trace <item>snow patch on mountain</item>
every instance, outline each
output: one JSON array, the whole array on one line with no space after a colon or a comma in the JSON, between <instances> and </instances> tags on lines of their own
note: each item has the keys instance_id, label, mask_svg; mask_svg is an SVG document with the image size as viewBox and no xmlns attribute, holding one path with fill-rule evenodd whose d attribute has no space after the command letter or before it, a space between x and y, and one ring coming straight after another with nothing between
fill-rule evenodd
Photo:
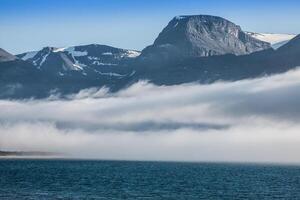
<instances>
[{"instance_id":1,"label":"snow patch on mountain","mask_svg":"<svg viewBox=\"0 0 300 200\"><path fill-rule=\"evenodd\" d=\"M262 41L269 42L269 43L274 44L285 41L290 40L296 36L297 35L291 34L281 34L265 33L260 33L246 32L253 37Z\"/></svg>"},{"instance_id":2,"label":"snow patch on mountain","mask_svg":"<svg viewBox=\"0 0 300 200\"><path fill-rule=\"evenodd\" d=\"M54 53L61 52L66 51L64 50L68 48L64 47L62 48L57 48L53 50Z\"/></svg>"},{"instance_id":3,"label":"snow patch on mountain","mask_svg":"<svg viewBox=\"0 0 300 200\"><path fill-rule=\"evenodd\" d=\"M93 65L104 66L116 66L119 64L109 63L105 63L98 61L93 61L92 65L93 63Z\"/></svg>"},{"instance_id":4,"label":"snow patch on mountain","mask_svg":"<svg viewBox=\"0 0 300 200\"><path fill-rule=\"evenodd\" d=\"M117 73L109 72L101 72L97 70L95 70L96 72L97 73L101 75L114 77L118 77L123 78L121 77L125 77L128 75L122 75Z\"/></svg>"},{"instance_id":5,"label":"snow patch on mountain","mask_svg":"<svg viewBox=\"0 0 300 200\"><path fill-rule=\"evenodd\" d=\"M64 51L69 53L74 57L78 57L87 56L88 54L88 52L86 51L77 51L76 52L75 47L68 47L70 48L66 48Z\"/></svg>"},{"instance_id":6,"label":"snow patch on mountain","mask_svg":"<svg viewBox=\"0 0 300 200\"><path fill-rule=\"evenodd\" d=\"M132 58L138 57L141 53L142 52L131 50L127 50L125 54L123 54L123 57L127 57Z\"/></svg>"},{"instance_id":7,"label":"snow patch on mountain","mask_svg":"<svg viewBox=\"0 0 300 200\"><path fill-rule=\"evenodd\" d=\"M83 70L82 66L81 65L83 64L81 64L76 60L74 58L75 62L74 64L65 54L60 54L61 57L64 61L63 65L63 69L66 71L69 70L73 70L77 71L79 70Z\"/></svg>"},{"instance_id":8,"label":"snow patch on mountain","mask_svg":"<svg viewBox=\"0 0 300 200\"><path fill-rule=\"evenodd\" d=\"M296 36L295 34L284 34L266 33L262 33L246 32L246 33L255 38L259 40L267 42L271 44L274 49L277 49L285 44Z\"/></svg>"},{"instance_id":9,"label":"snow patch on mountain","mask_svg":"<svg viewBox=\"0 0 300 200\"><path fill-rule=\"evenodd\" d=\"M21 59L25 61L34 57L38 52L39 51L33 51L29 52L25 53L25 54Z\"/></svg>"},{"instance_id":10,"label":"snow patch on mountain","mask_svg":"<svg viewBox=\"0 0 300 200\"><path fill-rule=\"evenodd\" d=\"M175 19L177 20L181 20L187 18L187 16L176 16Z\"/></svg>"},{"instance_id":11,"label":"snow patch on mountain","mask_svg":"<svg viewBox=\"0 0 300 200\"><path fill-rule=\"evenodd\" d=\"M285 41L279 42L275 44L272 45L272 48L276 50L277 49L283 46L289 42L291 40L287 40Z\"/></svg>"},{"instance_id":12,"label":"snow patch on mountain","mask_svg":"<svg viewBox=\"0 0 300 200\"><path fill-rule=\"evenodd\" d=\"M55 53L62 52L67 52L71 54L72 56L76 57L87 56L88 54L88 52L84 51L77 51L76 52L75 47L65 47L61 48L55 48L51 51Z\"/></svg>"},{"instance_id":13,"label":"snow patch on mountain","mask_svg":"<svg viewBox=\"0 0 300 200\"><path fill-rule=\"evenodd\" d=\"M114 54L111 52L105 52L103 53L102 54L102 55L111 56Z\"/></svg>"},{"instance_id":14,"label":"snow patch on mountain","mask_svg":"<svg viewBox=\"0 0 300 200\"><path fill-rule=\"evenodd\" d=\"M46 60L50 53L49 51L48 53L44 55L41 61L38 65L40 68ZM35 61L34 64L37 64Z\"/></svg>"}]
</instances>

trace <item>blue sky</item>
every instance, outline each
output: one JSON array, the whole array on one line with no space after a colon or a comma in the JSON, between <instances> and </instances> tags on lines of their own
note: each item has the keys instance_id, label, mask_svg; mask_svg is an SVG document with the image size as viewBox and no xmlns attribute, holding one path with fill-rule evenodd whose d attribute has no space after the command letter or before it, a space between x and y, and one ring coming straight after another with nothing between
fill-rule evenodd
<instances>
[{"instance_id":1,"label":"blue sky","mask_svg":"<svg viewBox=\"0 0 300 200\"><path fill-rule=\"evenodd\" d=\"M144 47L152 43L164 26L176 15L208 14L221 16L230 20L240 25L245 30L260 32L293 33L300 33L300 14L299 10L300 6L300 2L296 0L253 0L249 1L225 0L153 0L149 1L137 0L27 0L0 0L0 47L5 49L15 54L27 51L40 49L45 46L54 46L59 47L75 45L95 43L111 45L117 47L141 50Z\"/></svg>"}]
</instances>

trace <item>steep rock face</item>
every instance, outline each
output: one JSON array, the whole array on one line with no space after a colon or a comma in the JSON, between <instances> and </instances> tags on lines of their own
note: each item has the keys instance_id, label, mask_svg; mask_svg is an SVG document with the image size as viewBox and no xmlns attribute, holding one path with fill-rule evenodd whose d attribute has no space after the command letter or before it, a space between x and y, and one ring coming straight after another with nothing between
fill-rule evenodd
<instances>
[{"instance_id":1,"label":"steep rock face","mask_svg":"<svg viewBox=\"0 0 300 200\"><path fill-rule=\"evenodd\" d=\"M175 57L173 55L187 57L205 57L209 56L230 54L239 55L243 55L271 48L270 44L254 38L242 31L240 27L229 21L220 17L201 15L194 16L181 16L173 18L159 35L154 44L144 49L140 58L148 59L160 57L166 58Z\"/></svg>"}]
</instances>

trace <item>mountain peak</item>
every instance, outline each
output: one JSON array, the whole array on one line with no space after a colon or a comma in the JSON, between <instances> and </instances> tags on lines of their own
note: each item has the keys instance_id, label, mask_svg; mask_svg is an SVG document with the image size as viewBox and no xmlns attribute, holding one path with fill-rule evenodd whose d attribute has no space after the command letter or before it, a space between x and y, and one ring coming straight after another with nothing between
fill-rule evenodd
<instances>
[{"instance_id":1,"label":"mountain peak","mask_svg":"<svg viewBox=\"0 0 300 200\"><path fill-rule=\"evenodd\" d=\"M179 20L188 20L193 18L197 18L201 20L210 19L208 20L214 19L218 19L218 20L222 19L223 20L227 20L223 18L218 16L208 15L178 15L180 16L176 16L172 19Z\"/></svg>"},{"instance_id":2,"label":"mountain peak","mask_svg":"<svg viewBox=\"0 0 300 200\"><path fill-rule=\"evenodd\" d=\"M105 45L95 44L86 45L69 47L58 48L54 47L45 47L39 51L25 53L18 55L18 57L31 63L38 69L43 71L50 72L48 71L54 72L60 76L75 72L75 71L79 72L83 75L86 76L87 73L92 71L94 73L109 75L109 74L105 72L108 68L113 67L123 66L129 60L139 56L139 52L137 51L117 48Z\"/></svg>"},{"instance_id":3,"label":"mountain peak","mask_svg":"<svg viewBox=\"0 0 300 200\"><path fill-rule=\"evenodd\" d=\"M243 55L271 48L270 44L254 38L242 31L241 27L221 17L206 15L184 15L180 16L174 17L158 36L153 45L145 49L142 54L143 57L154 56L153 52L159 51L161 55L168 57L169 54L177 53L177 55L188 57L205 57L209 56L230 54L239 55Z\"/></svg>"}]
</instances>

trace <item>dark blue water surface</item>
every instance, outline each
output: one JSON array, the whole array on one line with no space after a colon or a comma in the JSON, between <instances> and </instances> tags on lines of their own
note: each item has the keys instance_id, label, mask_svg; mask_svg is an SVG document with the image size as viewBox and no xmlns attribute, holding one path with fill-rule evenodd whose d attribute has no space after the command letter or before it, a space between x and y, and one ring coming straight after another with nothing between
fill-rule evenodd
<instances>
[{"instance_id":1,"label":"dark blue water surface","mask_svg":"<svg viewBox=\"0 0 300 200\"><path fill-rule=\"evenodd\" d=\"M102 161L48 160L0 160L0 199L156 199L263 199L300 199L300 166L286 166L243 164L222 164L200 163L180 163L146 162Z\"/></svg>"}]
</instances>

